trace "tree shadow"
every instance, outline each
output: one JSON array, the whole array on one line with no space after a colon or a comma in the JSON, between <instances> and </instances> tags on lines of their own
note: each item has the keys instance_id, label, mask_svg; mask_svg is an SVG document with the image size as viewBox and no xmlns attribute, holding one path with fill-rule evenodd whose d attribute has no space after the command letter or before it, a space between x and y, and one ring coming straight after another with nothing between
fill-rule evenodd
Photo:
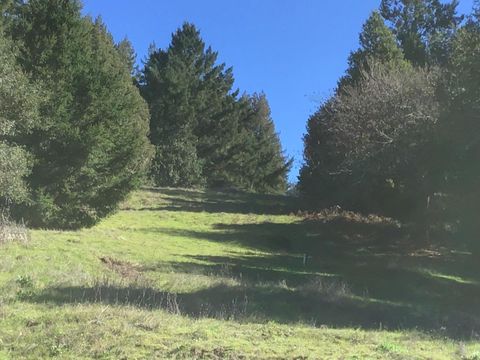
<instances>
[{"instance_id":1,"label":"tree shadow","mask_svg":"<svg viewBox=\"0 0 480 360\"><path fill-rule=\"evenodd\" d=\"M303 220L299 217L296 223L282 223L216 224L210 232L158 227L135 228L134 231L177 237L193 238L202 241L239 244L243 249L241 253L231 252L221 256L177 254L185 260L181 262L156 262L139 265L136 269L146 280L148 274L164 274L173 272L177 275L205 275L216 280L208 287L176 294L157 288L151 281L136 282L129 279L123 284L102 281L88 286L60 286L39 290L24 297L27 302L60 304L93 303L134 306L144 309L160 309L194 318L206 317L260 323L271 321L288 324L301 322L319 326L323 325L334 328L395 329L416 329L458 339L469 339L480 334L480 276L477 265L468 253L452 251L451 244L421 245L393 223L385 222L352 221L344 218L321 220ZM160 210L189 211L276 214L284 214L292 203L283 197L250 195L258 202L253 206L247 195L196 192L161 189L161 195L166 194L173 205L160 206Z\"/></svg>"},{"instance_id":2,"label":"tree shadow","mask_svg":"<svg viewBox=\"0 0 480 360\"><path fill-rule=\"evenodd\" d=\"M144 309L160 309L194 318L204 318L228 319L243 322L263 323L270 321L287 324L302 322L316 326L327 326L333 328L396 329L415 329L456 339L470 339L480 333L480 313L478 308L479 286L472 284L453 284L447 280L431 277L424 273L404 268L389 268L381 261L373 262L366 265L357 263L336 263L330 260L303 265L297 257L288 255L266 256L232 256L190 256L191 261L148 264L138 268L142 272L169 272L173 269L176 274L204 274L211 278L235 280L225 283L217 282L212 286L194 291L174 294L157 288L147 281L119 283L104 281L88 286L57 287L49 288L28 295L24 300L36 303L70 304L83 303L95 303L132 306Z\"/></svg>"},{"instance_id":3,"label":"tree shadow","mask_svg":"<svg viewBox=\"0 0 480 360\"><path fill-rule=\"evenodd\" d=\"M430 331L444 330L449 336L469 336L480 333L480 309L477 304L480 297L480 277L477 270L478 266L470 254L453 251L448 243L427 246L407 237L403 231L393 224L372 224L341 221L328 222L308 221L286 224L273 223L247 224L217 224L213 231L193 231L173 229L148 229L174 236L182 236L217 242L232 242L251 249L263 251L261 256L255 253L245 256L233 253L228 256L189 256L192 262L168 264L175 272L200 273L207 275L221 274L227 266L232 277L239 278L249 288L256 289L261 282L283 283L291 290L282 295L261 301L264 306L260 312L266 317L280 321L291 320L320 322L332 326L344 326L350 320L350 325L371 328L381 325L393 328L417 328ZM320 302L320 307L310 305L319 299L303 298L302 292L295 291L319 278L326 278L345 283L356 300L347 302L339 307ZM291 302L291 308L282 310L282 301ZM155 265L150 265L150 270L155 272ZM334 316L324 313L327 308ZM158 271L165 265L157 264ZM285 312L281 317L276 313ZM307 264L303 263L307 254Z\"/></svg>"}]
</instances>

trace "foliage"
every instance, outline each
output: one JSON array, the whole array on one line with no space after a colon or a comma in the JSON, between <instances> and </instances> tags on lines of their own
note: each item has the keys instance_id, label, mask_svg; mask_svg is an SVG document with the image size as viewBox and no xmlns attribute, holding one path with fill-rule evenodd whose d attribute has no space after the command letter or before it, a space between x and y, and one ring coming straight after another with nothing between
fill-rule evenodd
<instances>
[{"instance_id":1,"label":"foliage","mask_svg":"<svg viewBox=\"0 0 480 360\"><path fill-rule=\"evenodd\" d=\"M397 38L407 60L418 66L430 64L444 65L448 60L449 54L451 54L451 42L454 35L463 18L457 15L458 0L449 1L445 3L439 0L382 0L380 8L382 16L384 17Z\"/></svg>"},{"instance_id":2,"label":"foliage","mask_svg":"<svg viewBox=\"0 0 480 360\"><path fill-rule=\"evenodd\" d=\"M135 84L138 84L140 74L139 73L140 71L136 63L137 56L134 49L132 44L128 38L125 38L117 44L115 46L117 50L122 58L127 69L130 72Z\"/></svg>"},{"instance_id":3,"label":"foliage","mask_svg":"<svg viewBox=\"0 0 480 360\"><path fill-rule=\"evenodd\" d=\"M337 184L335 191L336 200L345 205L367 211L378 211L389 214L393 212L405 213L428 195L428 188L425 164L429 161L428 151L439 116L439 105L434 94L437 87L435 74L427 71L408 68L390 70L384 66L371 63L369 72L364 72L362 78L357 84L344 87L341 93L334 97L310 123L311 127L318 126L323 129L310 133L306 140L306 145L313 144L306 149L307 164L315 167L309 171L321 173L320 178L331 178L327 183L326 190L331 191L332 184ZM327 148L327 152L320 151L314 144L322 142ZM324 118L319 123L317 117ZM321 182L315 186L323 187Z\"/></svg>"},{"instance_id":4,"label":"foliage","mask_svg":"<svg viewBox=\"0 0 480 360\"><path fill-rule=\"evenodd\" d=\"M240 133L237 137L239 148L233 158L231 171L233 174L232 182L236 183L242 188L258 192L285 192L287 189L287 175L292 163L292 159L286 159L282 152L281 144L271 117L271 111L265 94L261 93L250 96L245 96L241 101L246 101L247 113L241 118Z\"/></svg>"},{"instance_id":5,"label":"foliage","mask_svg":"<svg viewBox=\"0 0 480 360\"><path fill-rule=\"evenodd\" d=\"M254 109L254 104L244 99L237 99L238 92L232 89L234 81L232 69L217 63L218 54L205 45L194 25L186 23L173 34L170 46L165 50L152 48L141 78L140 89L150 108L151 118L150 127L151 133L150 138L156 149L157 156L152 167L152 176L156 184L166 186L183 186L236 187L259 191L283 190L285 186L285 178L289 165L283 156L279 142L274 130L266 100L261 101L265 110Z\"/></svg>"},{"instance_id":6,"label":"foliage","mask_svg":"<svg viewBox=\"0 0 480 360\"><path fill-rule=\"evenodd\" d=\"M209 48L205 49L205 45L197 29L192 24L185 24L172 37L171 46L166 50L152 49L143 72L141 90L143 95L150 107L151 117L150 127L152 144L162 148L156 151L163 154L172 153L171 157L157 158L153 168L153 177L157 184L175 186L186 184L191 185L201 185L208 177L210 182L215 181L214 158L226 150L227 142L237 125L227 124L232 117L232 113L226 109L226 105L234 101L230 93L233 82L231 69L225 70L225 64L215 65L218 55ZM190 166L189 168L178 167L179 164ZM201 158L202 164L196 160ZM186 149L180 150L184 145Z\"/></svg>"},{"instance_id":7,"label":"foliage","mask_svg":"<svg viewBox=\"0 0 480 360\"><path fill-rule=\"evenodd\" d=\"M393 68L407 66L402 51L397 44L395 36L385 24L384 20L378 11L374 11L364 24L359 37L360 44L360 48L351 54L348 61L349 66L345 76L340 81L339 86L340 90L345 85L354 83L360 79L362 71L368 71L368 64L373 61L380 62L386 66Z\"/></svg>"},{"instance_id":8,"label":"foliage","mask_svg":"<svg viewBox=\"0 0 480 360\"><path fill-rule=\"evenodd\" d=\"M143 171L147 165L151 150L148 141L148 110L132 81L124 59L117 51L110 35L99 19L95 22L81 16L79 3L75 1L45 0L17 1L14 9L6 15L9 22L8 31L20 48L19 61L25 71L31 75L32 79L43 83L49 94L42 109L43 127L22 138L23 143L34 155L34 164L28 183L32 192L30 206L16 207L17 215L26 217L31 225L68 228L92 225L113 211L129 192L140 184Z\"/></svg>"},{"instance_id":9,"label":"foliage","mask_svg":"<svg viewBox=\"0 0 480 360\"><path fill-rule=\"evenodd\" d=\"M475 250L480 253L480 246L476 238L479 231L477 215L479 210L480 196L478 185L480 178L479 168L475 165L480 157L480 68L480 19L472 17L468 23L459 31L454 41L452 58L448 70L448 86L446 102L448 107L442 120L441 144L443 149L447 149L443 153L445 186L443 190L451 195L450 210L454 212L454 216L462 225L467 241L475 243Z\"/></svg>"},{"instance_id":10,"label":"foliage","mask_svg":"<svg viewBox=\"0 0 480 360\"><path fill-rule=\"evenodd\" d=\"M1 207L13 201L25 201L27 197L27 187L25 183L25 177L29 174L31 163L27 151L15 139L30 132L34 126L38 125L38 116L39 91L38 87L32 84L16 64L16 55L11 42L6 39L0 29L0 198L2 202Z\"/></svg>"},{"instance_id":11,"label":"foliage","mask_svg":"<svg viewBox=\"0 0 480 360\"><path fill-rule=\"evenodd\" d=\"M151 170L157 185L167 185L177 187L184 187L186 188L203 186L205 180L202 174L202 163L197 154L197 149L195 145L195 140L192 136L188 137L180 137L178 133L177 136L172 138L163 140L160 144L155 147L156 151Z\"/></svg>"},{"instance_id":12,"label":"foliage","mask_svg":"<svg viewBox=\"0 0 480 360\"><path fill-rule=\"evenodd\" d=\"M301 171L299 187L303 194L314 200L315 206L339 204L357 209L410 218L417 224L437 222L439 226L455 229L469 217L466 213L475 214L474 206L470 206L468 212L462 204L476 203L476 189L479 177L473 165L479 155L474 146L477 138L478 86L475 75L480 67L476 57L478 40L478 17L475 10L464 27L459 29L464 17L457 14L458 1L442 2L438 0L382 0L379 13L374 12L365 24L360 35L360 48L351 54L347 73L341 80L334 96L324 104L309 120L305 137L305 165Z\"/></svg>"}]
</instances>

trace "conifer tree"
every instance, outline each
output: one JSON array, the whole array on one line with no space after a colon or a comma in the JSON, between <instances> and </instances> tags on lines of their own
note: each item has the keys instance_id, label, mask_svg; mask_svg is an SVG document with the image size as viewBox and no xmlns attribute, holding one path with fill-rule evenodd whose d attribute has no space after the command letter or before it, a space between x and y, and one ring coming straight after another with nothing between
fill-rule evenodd
<instances>
[{"instance_id":1,"label":"conifer tree","mask_svg":"<svg viewBox=\"0 0 480 360\"><path fill-rule=\"evenodd\" d=\"M271 111L265 94L262 93L244 97L240 100L246 102L246 112L241 121L239 134L237 138L239 139L239 148L232 160L232 171L236 169L236 175L233 181L238 186L252 191L263 192L285 192L287 188L287 175L292 163L293 159L288 159L284 156L278 135L275 131L275 127L271 115Z\"/></svg>"},{"instance_id":2,"label":"conifer tree","mask_svg":"<svg viewBox=\"0 0 480 360\"><path fill-rule=\"evenodd\" d=\"M158 186L202 186L205 182L203 171L203 165L198 155L196 130L201 106L205 106L205 96L202 92L202 81L206 74L206 68L214 66L216 56L213 52L205 53L205 46L200 38L197 30L191 24L184 24L183 28L172 35L172 41L170 47L166 50L151 48L149 57L143 70L140 87L143 96L149 105L151 115L150 126L150 139L156 150L155 156L151 170L153 179Z\"/></svg>"},{"instance_id":3,"label":"conifer tree","mask_svg":"<svg viewBox=\"0 0 480 360\"><path fill-rule=\"evenodd\" d=\"M429 64L445 65L451 52L451 43L454 35L459 26L462 21L463 17L457 15L458 0L454 0L444 3L439 0L382 0L380 8L382 15L386 20L396 37L404 53L406 59L415 65L423 66Z\"/></svg>"},{"instance_id":4,"label":"conifer tree","mask_svg":"<svg viewBox=\"0 0 480 360\"><path fill-rule=\"evenodd\" d=\"M148 142L148 109L132 81L124 60L115 48L112 38L99 19L94 23L91 19L82 17L79 2L72 0L32 0L18 1L9 19L9 33L16 41L20 49L19 61L25 71L36 81L42 82L49 94L41 112L43 126L22 139L24 145L29 148L34 157L34 164L28 183L32 192L30 206L16 209L31 225L66 228L73 228L92 225L116 209L117 204L133 189L139 185L150 155L150 146Z\"/></svg>"},{"instance_id":5,"label":"conifer tree","mask_svg":"<svg viewBox=\"0 0 480 360\"><path fill-rule=\"evenodd\" d=\"M158 186L188 186L233 187L257 191L280 191L286 188L286 175L291 164L283 156L278 137L275 132L268 104L264 95L238 98L238 91L233 90L234 79L232 69L217 63L218 54L205 45L198 31L194 25L186 23L173 34L170 46L165 50L152 48L141 78L140 89L150 108L151 117L150 128L150 138L156 149L155 159L152 168L152 177Z\"/></svg>"},{"instance_id":6,"label":"conifer tree","mask_svg":"<svg viewBox=\"0 0 480 360\"><path fill-rule=\"evenodd\" d=\"M136 63L137 56L134 49L132 43L126 38L116 44L116 48L124 62L127 69L130 72L135 84L137 84L139 80L139 69Z\"/></svg>"},{"instance_id":7,"label":"conifer tree","mask_svg":"<svg viewBox=\"0 0 480 360\"><path fill-rule=\"evenodd\" d=\"M328 206L340 203L340 197L347 196L348 192L346 188L340 181L339 177L335 175L338 167L344 159L341 149L335 148L334 135L331 131L332 123L334 120L334 114L333 103L335 98L333 97L321 105L314 114L310 116L307 122L307 131L303 138L304 144L304 164L300 170L299 179L299 190L307 199L310 204L316 207Z\"/></svg>"},{"instance_id":8,"label":"conifer tree","mask_svg":"<svg viewBox=\"0 0 480 360\"><path fill-rule=\"evenodd\" d=\"M386 66L393 68L397 67L406 66L406 63L402 51L398 46L395 37L389 28L385 24L384 20L378 11L374 11L364 24L359 37L360 47L357 51L351 53L348 61L349 67L345 76L341 79L339 88L347 84L354 83L360 79L362 71L368 71L368 62L380 62Z\"/></svg>"},{"instance_id":9,"label":"conifer tree","mask_svg":"<svg viewBox=\"0 0 480 360\"><path fill-rule=\"evenodd\" d=\"M237 99L238 92L232 90L234 80L231 68L226 68L225 64L217 64L218 54L205 45L194 25L186 23L173 34L170 46L165 50L152 49L144 69L140 89L150 107L151 117L151 140L156 148L156 155L152 171L152 177L158 185L177 186L228 186L237 184L232 167L232 162L237 152L245 150L239 148L240 126L241 117L244 112L243 106Z\"/></svg>"}]
</instances>

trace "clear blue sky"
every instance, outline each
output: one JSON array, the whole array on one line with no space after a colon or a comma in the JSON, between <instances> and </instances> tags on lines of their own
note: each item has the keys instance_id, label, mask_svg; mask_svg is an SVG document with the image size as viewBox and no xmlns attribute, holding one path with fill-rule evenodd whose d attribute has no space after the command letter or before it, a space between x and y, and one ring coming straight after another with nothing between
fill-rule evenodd
<instances>
[{"instance_id":1,"label":"clear blue sky","mask_svg":"<svg viewBox=\"0 0 480 360\"><path fill-rule=\"evenodd\" d=\"M168 47L172 33L186 21L194 23L200 30L204 41L218 52L220 60L233 67L237 88L248 93L264 91L270 103L273 118L287 154L296 158L289 180L295 181L302 161L302 138L308 116L314 112L320 101L330 94L338 79L346 69L349 52L357 47L359 32L363 23L372 11L378 7L381 0L184 0L84 0L84 13L95 17L100 15L117 41L127 36L135 47L139 61L143 60L152 41L160 48ZM473 0L461 0L459 10L463 13L470 13Z\"/></svg>"}]
</instances>

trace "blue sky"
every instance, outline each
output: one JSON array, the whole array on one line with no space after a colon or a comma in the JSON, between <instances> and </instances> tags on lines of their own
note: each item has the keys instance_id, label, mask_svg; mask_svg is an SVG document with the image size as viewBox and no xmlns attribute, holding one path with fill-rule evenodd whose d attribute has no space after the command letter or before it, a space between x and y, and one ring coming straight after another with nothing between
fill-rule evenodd
<instances>
[{"instance_id":1,"label":"blue sky","mask_svg":"<svg viewBox=\"0 0 480 360\"><path fill-rule=\"evenodd\" d=\"M168 47L172 33L185 21L192 22L199 28L206 43L219 53L219 60L233 67L237 88L248 93L264 91L268 97L276 127L287 155L295 157L295 164L289 179L295 182L302 162L302 138L308 116L314 112L322 100L329 95L346 68L349 53L358 46L358 35L363 23L372 11L378 7L381 0L193 0L83 0L85 13L95 17L100 15L117 41L128 37L135 47L140 62L144 58L152 41L160 48ZM459 10L463 13L470 13L473 0L461 0Z\"/></svg>"}]
</instances>

